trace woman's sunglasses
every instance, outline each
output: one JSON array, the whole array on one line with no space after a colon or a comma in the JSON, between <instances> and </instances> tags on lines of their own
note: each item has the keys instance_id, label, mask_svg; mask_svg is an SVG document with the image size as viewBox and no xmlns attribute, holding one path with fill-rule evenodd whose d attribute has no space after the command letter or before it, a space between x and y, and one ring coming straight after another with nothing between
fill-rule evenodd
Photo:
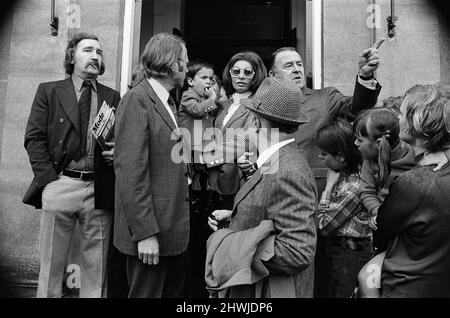
<instances>
[{"instance_id":1,"label":"woman's sunglasses","mask_svg":"<svg viewBox=\"0 0 450 318\"><path fill-rule=\"evenodd\" d=\"M232 78L233 77L239 77L242 73L245 78L250 79L255 75L255 73L253 69L249 68L242 69L237 67L233 67L229 72Z\"/></svg>"}]
</instances>

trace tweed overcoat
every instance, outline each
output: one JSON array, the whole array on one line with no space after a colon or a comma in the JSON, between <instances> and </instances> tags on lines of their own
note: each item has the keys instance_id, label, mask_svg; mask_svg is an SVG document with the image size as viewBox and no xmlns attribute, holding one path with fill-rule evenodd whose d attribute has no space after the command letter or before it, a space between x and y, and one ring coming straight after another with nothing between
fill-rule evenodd
<instances>
[{"instance_id":1,"label":"tweed overcoat","mask_svg":"<svg viewBox=\"0 0 450 318\"><path fill-rule=\"evenodd\" d=\"M255 227L263 220L272 220L275 227L274 256L265 265L270 273L293 274L295 281L297 297L312 297L314 277L314 268L313 263L316 244L316 226L313 218L317 207L317 190L312 172L304 156L293 142L284 146L276 153L260 168L256 172L241 188L235 198L232 218L229 228L235 231L240 231Z\"/></svg>"}]
</instances>

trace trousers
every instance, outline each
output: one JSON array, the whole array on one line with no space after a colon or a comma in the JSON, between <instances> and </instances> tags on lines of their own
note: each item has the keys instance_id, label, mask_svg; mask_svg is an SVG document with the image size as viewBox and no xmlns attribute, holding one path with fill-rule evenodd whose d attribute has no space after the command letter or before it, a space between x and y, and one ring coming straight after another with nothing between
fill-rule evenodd
<instances>
[{"instance_id":1,"label":"trousers","mask_svg":"<svg viewBox=\"0 0 450 318\"><path fill-rule=\"evenodd\" d=\"M42 212L39 238L40 252L40 269L37 294L37 298L61 297L62 285L62 279L64 274L69 248L77 221L81 235L80 250L79 278L80 284L80 298L95 298L106 297L107 282L106 277L108 252L112 222L112 213L108 211L94 208L94 181L85 181L60 175L58 179L46 185L42 194Z\"/></svg>"}]
</instances>

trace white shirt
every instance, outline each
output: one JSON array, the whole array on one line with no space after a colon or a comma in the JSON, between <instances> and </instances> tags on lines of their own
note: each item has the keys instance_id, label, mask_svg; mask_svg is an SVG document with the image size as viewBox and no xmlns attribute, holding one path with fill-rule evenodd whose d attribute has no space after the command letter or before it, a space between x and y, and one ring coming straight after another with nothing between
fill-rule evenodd
<instances>
[{"instance_id":1,"label":"white shirt","mask_svg":"<svg viewBox=\"0 0 450 318\"><path fill-rule=\"evenodd\" d=\"M357 75L357 79L359 83L367 88L372 90L376 90L378 82L374 78L367 80L363 80L358 76Z\"/></svg>"},{"instance_id":2,"label":"white shirt","mask_svg":"<svg viewBox=\"0 0 450 318\"><path fill-rule=\"evenodd\" d=\"M295 141L295 138L291 138L293 139L286 140L273 145L261 153L258 158L256 164L257 162L258 169L275 153L281 148L284 146L289 144Z\"/></svg>"},{"instance_id":3,"label":"white shirt","mask_svg":"<svg viewBox=\"0 0 450 318\"><path fill-rule=\"evenodd\" d=\"M173 113L169 105L168 106L169 93L165 87L160 83L156 80L152 78L149 78L148 81L154 90L156 94L165 107L167 111L171 117L177 129L178 129L178 127L177 122Z\"/></svg>"},{"instance_id":4,"label":"white shirt","mask_svg":"<svg viewBox=\"0 0 450 318\"><path fill-rule=\"evenodd\" d=\"M165 107L167 111L171 117L177 129L178 129L178 127L177 122L173 113L168 104L168 100L170 95L166 88L160 84L156 79L150 78L151 79L147 79L150 85L151 85L155 92L158 97ZM189 176L187 181L189 186L192 182L192 180Z\"/></svg>"},{"instance_id":5,"label":"white shirt","mask_svg":"<svg viewBox=\"0 0 450 318\"><path fill-rule=\"evenodd\" d=\"M222 126L223 127L224 127L234 113L236 112L240 105L240 100L245 98L249 98L251 96L252 92L248 91L248 92L240 94L241 93L235 93L232 95L233 103L231 104L229 109L223 121Z\"/></svg>"}]
</instances>

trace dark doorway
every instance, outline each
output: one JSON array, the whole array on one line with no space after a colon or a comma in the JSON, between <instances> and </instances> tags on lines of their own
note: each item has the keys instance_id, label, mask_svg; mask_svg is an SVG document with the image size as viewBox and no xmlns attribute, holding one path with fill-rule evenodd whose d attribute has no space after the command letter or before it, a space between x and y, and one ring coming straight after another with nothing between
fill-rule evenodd
<instances>
[{"instance_id":1,"label":"dark doorway","mask_svg":"<svg viewBox=\"0 0 450 318\"><path fill-rule=\"evenodd\" d=\"M185 6L185 38L188 48L190 60L200 58L211 62L215 67L216 74L222 76L222 71L230 57L241 50L250 50L260 54L267 66L272 52L276 49L283 46L296 46L296 29L291 30L291 6L289 0L274 0L270 1L252 0L188 0Z\"/></svg>"}]
</instances>

